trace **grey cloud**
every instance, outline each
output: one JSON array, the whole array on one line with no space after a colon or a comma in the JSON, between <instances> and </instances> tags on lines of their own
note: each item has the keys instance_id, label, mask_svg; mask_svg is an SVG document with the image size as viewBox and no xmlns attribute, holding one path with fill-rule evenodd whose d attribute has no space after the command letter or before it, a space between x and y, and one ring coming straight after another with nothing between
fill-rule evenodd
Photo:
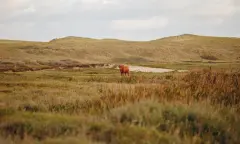
<instances>
[{"instance_id":1,"label":"grey cloud","mask_svg":"<svg viewBox=\"0 0 240 144\"><path fill-rule=\"evenodd\" d=\"M108 37L135 40L146 40L153 39L165 36L174 35L185 33L191 33L209 35L234 36L240 33L238 26L240 23L240 4L239 0L224 0L220 1L216 0L180 0L124 0L69 0L53 0L49 1L45 0L24 0L24 4L16 0L0 0L1 4L0 9L0 38L28 39L29 40L49 40L55 37L59 37L71 35L101 38ZM139 22L144 19L150 19L153 17L163 17L168 19L168 23L164 28L154 29L147 29L145 25L142 31L139 23L131 24L138 26L138 29L131 31L125 30L119 30L112 29L111 25L114 21L135 20Z\"/></svg>"}]
</instances>

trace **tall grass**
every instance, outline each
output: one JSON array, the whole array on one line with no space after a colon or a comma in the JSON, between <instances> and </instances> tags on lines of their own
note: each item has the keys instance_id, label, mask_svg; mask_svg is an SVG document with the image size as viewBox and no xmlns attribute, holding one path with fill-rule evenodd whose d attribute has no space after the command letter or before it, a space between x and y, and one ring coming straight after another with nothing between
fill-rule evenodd
<instances>
[{"instance_id":1,"label":"tall grass","mask_svg":"<svg viewBox=\"0 0 240 144\"><path fill-rule=\"evenodd\" d=\"M163 84L133 84L135 85L127 84L113 84L105 86L99 88L99 92L101 93L101 97L98 99L88 101L81 104L86 109L95 109L99 111L103 109L109 109L123 105L130 102L137 102L143 99L155 99L160 102L167 101L169 102L174 101L179 101L183 103L187 103L201 101L205 100L209 101L213 104L228 106L238 108L239 110L240 98L240 89L239 85L240 81L240 74L236 72L232 72L216 71L207 70L205 71L200 71L192 72L182 77L182 81L172 81L171 83Z\"/></svg>"},{"instance_id":2,"label":"tall grass","mask_svg":"<svg viewBox=\"0 0 240 144\"><path fill-rule=\"evenodd\" d=\"M78 143L81 139L88 143L96 142L103 143L188 143L240 143L240 130L239 123L240 119L239 114L240 106L240 73L237 71L223 71L207 69L205 70L198 70L183 74L171 73L173 74L149 75L135 74L131 77L121 77L114 74L93 74L88 72L83 76L83 72L70 72L58 73L57 77L51 73L48 73L46 78L46 72L30 74L26 75L25 73L14 75L8 74L3 77L3 82L0 86L11 92L2 91L5 95L0 94L3 105L0 105L0 134L3 139L8 139L11 141L39 141L45 143L53 142L60 143L61 139L66 138L65 143L72 142ZM13 82L17 79L23 82ZM71 74L72 80L67 79ZM81 98L86 94L86 98ZM39 83L33 82L34 81L39 81ZM23 94L27 96L20 96ZM13 104L9 103L11 100Z\"/></svg>"},{"instance_id":3,"label":"tall grass","mask_svg":"<svg viewBox=\"0 0 240 144\"><path fill-rule=\"evenodd\" d=\"M179 101L183 103L188 103L205 100L209 101L213 104L228 106L239 108L240 96L240 90L239 86L240 80L240 74L236 72L215 71L209 70L203 71L194 71L182 76L178 76L178 78L171 76L172 81L167 81L170 76L168 75L160 77L154 77L135 76L131 78L126 77L117 79L111 78L96 78L90 77L91 80L95 82L107 82L111 84L100 85L97 91L100 96L92 99L80 100L80 99L61 101L63 102L54 102L53 100L50 104L48 100L44 103L48 105L38 107L37 105L33 105L29 104L20 106L18 110L37 111L45 111L60 112L73 113L84 112L89 113L89 111L96 111L100 112L124 105L127 103L137 102L143 99L154 99L160 102L164 102ZM117 83L110 83L115 81ZM162 81L156 81L162 79Z\"/></svg>"}]
</instances>

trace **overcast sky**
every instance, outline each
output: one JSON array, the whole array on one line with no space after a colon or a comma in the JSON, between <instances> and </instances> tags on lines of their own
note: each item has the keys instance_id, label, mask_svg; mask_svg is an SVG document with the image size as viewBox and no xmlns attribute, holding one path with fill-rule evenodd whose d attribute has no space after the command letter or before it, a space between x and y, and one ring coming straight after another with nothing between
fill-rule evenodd
<instances>
[{"instance_id":1,"label":"overcast sky","mask_svg":"<svg viewBox=\"0 0 240 144\"><path fill-rule=\"evenodd\" d=\"M115 38L127 40L150 40L173 35L177 35L187 33L205 35L240 37L240 0L0 0L0 39L18 39L27 40L48 41L54 38L69 36L75 36L97 38Z\"/></svg>"}]
</instances>

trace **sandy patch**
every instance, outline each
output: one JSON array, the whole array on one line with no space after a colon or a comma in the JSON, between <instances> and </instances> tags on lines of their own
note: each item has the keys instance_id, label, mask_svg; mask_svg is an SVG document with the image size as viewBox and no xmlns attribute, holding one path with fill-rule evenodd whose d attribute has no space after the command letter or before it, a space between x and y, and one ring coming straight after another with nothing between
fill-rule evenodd
<instances>
[{"instance_id":1,"label":"sandy patch","mask_svg":"<svg viewBox=\"0 0 240 144\"><path fill-rule=\"evenodd\" d=\"M171 72L175 71L180 72L187 72L187 70L175 70L171 69L157 68L146 67L140 66L129 66L130 71L139 72L145 72L160 73ZM115 68L118 69L120 68Z\"/></svg>"}]
</instances>

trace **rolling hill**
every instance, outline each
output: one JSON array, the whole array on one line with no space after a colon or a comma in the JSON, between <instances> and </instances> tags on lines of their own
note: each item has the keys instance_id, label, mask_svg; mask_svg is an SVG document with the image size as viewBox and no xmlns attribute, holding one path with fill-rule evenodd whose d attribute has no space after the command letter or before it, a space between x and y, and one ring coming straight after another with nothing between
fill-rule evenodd
<instances>
[{"instance_id":1,"label":"rolling hill","mask_svg":"<svg viewBox=\"0 0 240 144\"><path fill-rule=\"evenodd\" d=\"M71 36L62 38L54 39L48 42L36 42L22 41L0 40L0 67L3 69L21 66L41 68L51 65L59 66L60 65L71 65L95 63L126 63L139 64L152 63L171 62L194 61L213 61L217 62L221 61L228 62L235 62L240 60L240 38L215 37L211 36L204 36L188 34L184 34L182 35L174 36L148 41L126 41L114 39L95 39Z\"/></svg>"}]
</instances>

